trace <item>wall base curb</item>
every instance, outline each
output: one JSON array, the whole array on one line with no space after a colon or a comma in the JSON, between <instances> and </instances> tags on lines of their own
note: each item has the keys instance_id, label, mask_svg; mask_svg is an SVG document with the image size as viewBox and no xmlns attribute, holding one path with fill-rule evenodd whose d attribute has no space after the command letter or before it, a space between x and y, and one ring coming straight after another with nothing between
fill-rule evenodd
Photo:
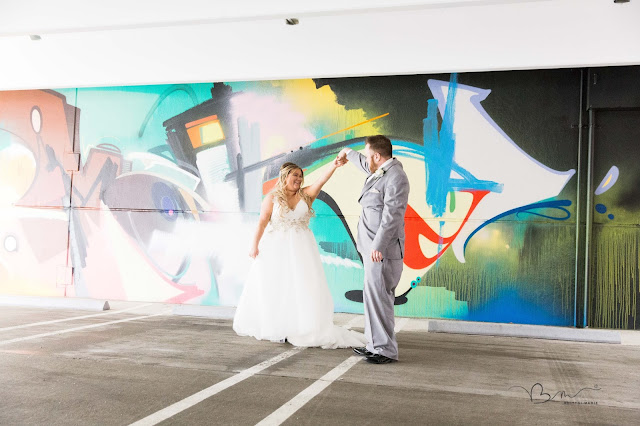
<instances>
[{"instance_id":1,"label":"wall base curb","mask_svg":"<svg viewBox=\"0 0 640 426\"><path fill-rule=\"evenodd\" d=\"M0 306L12 306L35 307L70 309L75 309L97 311L110 310L109 302L103 299L78 298L72 297L42 297L24 296L0 295Z\"/></svg>"},{"instance_id":2,"label":"wall base curb","mask_svg":"<svg viewBox=\"0 0 640 426\"><path fill-rule=\"evenodd\" d=\"M474 322L450 320L428 320L428 332L460 334L490 335L497 336L530 338L584 342L603 343L622 344L621 334L616 330L585 329L551 326Z\"/></svg>"}]
</instances>

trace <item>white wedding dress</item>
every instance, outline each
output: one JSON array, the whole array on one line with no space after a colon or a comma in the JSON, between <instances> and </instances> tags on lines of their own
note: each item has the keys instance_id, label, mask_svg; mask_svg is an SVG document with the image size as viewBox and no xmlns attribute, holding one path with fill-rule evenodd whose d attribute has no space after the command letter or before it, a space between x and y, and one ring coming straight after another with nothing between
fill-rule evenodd
<instances>
[{"instance_id":1,"label":"white wedding dress","mask_svg":"<svg viewBox=\"0 0 640 426\"><path fill-rule=\"evenodd\" d=\"M332 348L365 346L366 342L364 335L333 324L333 301L326 280L316 240L308 225L311 215L306 202L300 200L294 209L282 209L278 202L274 203L271 219L260 244L259 253L252 265L235 313L233 328L238 335L252 336L259 340L282 341L286 338L294 346Z\"/></svg>"}]
</instances>

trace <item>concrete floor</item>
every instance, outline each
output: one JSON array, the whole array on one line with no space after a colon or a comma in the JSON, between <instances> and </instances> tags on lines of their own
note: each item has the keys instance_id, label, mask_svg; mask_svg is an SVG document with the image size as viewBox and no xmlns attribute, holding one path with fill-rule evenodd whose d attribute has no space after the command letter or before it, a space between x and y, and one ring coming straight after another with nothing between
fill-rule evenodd
<instances>
[{"instance_id":1,"label":"concrete floor","mask_svg":"<svg viewBox=\"0 0 640 426\"><path fill-rule=\"evenodd\" d=\"M640 424L640 346L567 342L518 338L429 333L421 330L410 321L398 335L401 362L388 365L373 365L359 361L285 420L284 424L388 425L400 424ZM170 315L166 305L151 305L123 312L107 311L107 315L86 311L0 306L0 425L40 424L105 425L131 424L271 358L294 349L291 345L266 342L236 336L227 320ZM307 348L167 418L161 424L230 424L253 425L270 415L353 355L349 349L327 350ZM345 324L353 319L352 315L336 315L336 323ZM17 326L69 318L75 319L24 327Z\"/></svg>"}]
</instances>

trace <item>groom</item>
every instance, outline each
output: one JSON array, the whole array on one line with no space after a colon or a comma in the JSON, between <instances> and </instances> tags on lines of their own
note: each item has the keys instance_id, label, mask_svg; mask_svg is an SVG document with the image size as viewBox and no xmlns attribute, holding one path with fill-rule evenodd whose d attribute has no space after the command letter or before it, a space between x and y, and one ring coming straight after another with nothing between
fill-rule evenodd
<instances>
[{"instance_id":1,"label":"groom","mask_svg":"<svg viewBox=\"0 0 640 426\"><path fill-rule=\"evenodd\" d=\"M337 156L340 161L347 159L368 175L359 199L363 210L358 225L357 248L363 258L364 270L364 289L363 296L365 323L365 333L368 343L366 347L354 348L354 352L366 357L367 362L378 364L390 363L398 360L398 349L394 329L394 292L402 274L404 246L404 218L408 202L409 182L402 165L398 160L392 157L392 146L390 140L382 135L366 137L364 155L345 147Z\"/></svg>"}]
</instances>

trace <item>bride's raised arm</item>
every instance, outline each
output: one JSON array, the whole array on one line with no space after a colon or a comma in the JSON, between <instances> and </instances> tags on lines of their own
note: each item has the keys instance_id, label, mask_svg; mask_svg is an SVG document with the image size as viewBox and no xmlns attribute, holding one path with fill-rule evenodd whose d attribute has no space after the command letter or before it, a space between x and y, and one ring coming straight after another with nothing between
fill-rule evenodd
<instances>
[{"instance_id":1,"label":"bride's raised arm","mask_svg":"<svg viewBox=\"0 0 640 426\"><path fill-rule=\"evenodd\" d=\"M311 185L304 188L303 189L304 192L311 197L313 203L320 192L325 183L329 180L337 168L342 166L346 164L346 160L341 160L337 158L333 160L333 161L322 176Z\"/></svg>"}]
</instances>

